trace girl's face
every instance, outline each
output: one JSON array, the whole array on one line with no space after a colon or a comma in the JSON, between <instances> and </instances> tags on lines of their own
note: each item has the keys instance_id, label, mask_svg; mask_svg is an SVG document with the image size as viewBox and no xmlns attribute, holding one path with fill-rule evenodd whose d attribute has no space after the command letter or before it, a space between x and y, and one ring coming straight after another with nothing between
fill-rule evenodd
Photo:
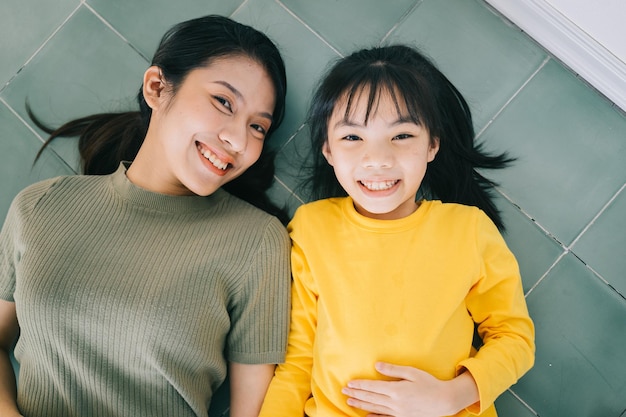
<instances>
[{"instance_id":1,"label":"girl's face","mask_svg":"<svg viewBox=\"0 0 626 417\"><path fill-rule=\"evenodd\" d=\"M382 219L397 219L405 217L414 212L418 207L415 198L426 171L427 163L433 160L438 150L439 144L437 139L432 140L427 129L402 116L407 113L402 107L398 113L395 103L388 93L381 93L373 107L367 123L364 121L367 108L367 90L354 97L350 114L345 118L346 104L340 102L335 108L328 125L328 138L323 148L323 154L333 169L340 184L353 200L357 211L366 217Z\"/></svg>"},{"instance_id":2,"label":"girl's face","mask_svg":"<svg viewBox=\"0 0 626 417\"><path fill-rule=\"evenodd\" d=\"M144 145L137 156L150 163L139 164L135 172L131 172L137 158L128 172L129 178L140 178L136 184L157 192L176 195L210 195L223 185L240 175L259 159L266 133L270 130L275 102L275 91L272 81L263 67L252 59L242 56L220 58L207 66L191 71L174 94L161 77L159 69L151 66L151 70L159 72L150 78L147 72L144 78L144 97L153 110L150 124Z\"/></svg>"}]
</instances>

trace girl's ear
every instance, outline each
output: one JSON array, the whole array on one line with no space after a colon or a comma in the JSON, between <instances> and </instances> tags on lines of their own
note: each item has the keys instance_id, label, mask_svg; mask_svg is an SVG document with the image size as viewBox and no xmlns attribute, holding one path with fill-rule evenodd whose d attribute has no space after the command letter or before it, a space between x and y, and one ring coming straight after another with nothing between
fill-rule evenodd
<instances>
[{"instance_id":1,"label":"girl's ear","mask_svg":"<svg viewBox=\"0 0 626 417\"><path fill-rule=\"evenodd\" d=\"M428 162L432 162L435 158L440 146L440 139L437 137L432 137L428 152Z\"/></svg>"},{"instance_id":2,"label":"girl's ear","mask_svg":"<svg viewBox=\"0 0 626 417\"><path fill-rule=\"evenodd\" d=\"M332 157L329 146L328 141L325 141L322 148L322 152L329 165L333 166Z\"/></svg>"},{"instance_id":3,"label":"girl's ear","mask_svg":"<svg viewBox=\"0 0 626 417\"><path fill-rule=\"evenodd\" d=\"M162 78L160 68L156 66L151 66L145 71L143 79L143 95L146 102L151 109L154 110L159 107L163 100L163 93L165 89L165 84Z\"/></svg>"}]
</instances>

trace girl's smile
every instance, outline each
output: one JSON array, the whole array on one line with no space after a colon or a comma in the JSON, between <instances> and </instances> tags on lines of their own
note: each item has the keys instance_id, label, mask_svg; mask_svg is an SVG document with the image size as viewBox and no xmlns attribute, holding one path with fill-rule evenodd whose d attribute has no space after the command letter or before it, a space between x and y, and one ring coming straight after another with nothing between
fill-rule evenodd
<instances>
[{"instance_id":1,"label":"girl's smile","mask_svg":"<svg viewBox=\"0 0 626 417\"><path fill-rule=\"evenodd\" d=\"M427 163L433 160L438 150L438 140L431 138L429 132L421 125L415 123L400 113L393 98L386 91L379 94L375 105L366 119L368 91L356 95L347 116L345 102L336 107L328 123L328 138L323 149L324 155L334 170L339 183L352 198L358 212L368 217L384 219L395 219L405 217L414 212L418 206L415 200L416 195L426 171Z\"/></svg>"}]
</instances>

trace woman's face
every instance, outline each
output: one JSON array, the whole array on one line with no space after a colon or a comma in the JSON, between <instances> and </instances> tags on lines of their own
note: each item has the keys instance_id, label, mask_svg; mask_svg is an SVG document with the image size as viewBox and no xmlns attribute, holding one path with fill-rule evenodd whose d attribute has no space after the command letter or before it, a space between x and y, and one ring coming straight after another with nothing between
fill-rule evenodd
<instances>
[{"instance_id":1,"label":"woman's face","mask_svg":"<svg viewBox=\"0 0 626 417\"><path fill-rule=\"evenodd\" d=\"M275 90L272 82L264 68L255 61L243 56L232 56L215 60L207 66L191 71L174 94L165 82L155 100L146 100L152 108L152 116L145 142L147 160L140 150L138 158L144 158L142 162L149 160L149 164L140 164L141 167L152 167L141 177L149 180L149 184L137 183L141 186L164 194L183 195L210 195L223 185L237 177L257 161L261 153L265 137L270 128L275 104Z\"/></svg>"}]
</instances>

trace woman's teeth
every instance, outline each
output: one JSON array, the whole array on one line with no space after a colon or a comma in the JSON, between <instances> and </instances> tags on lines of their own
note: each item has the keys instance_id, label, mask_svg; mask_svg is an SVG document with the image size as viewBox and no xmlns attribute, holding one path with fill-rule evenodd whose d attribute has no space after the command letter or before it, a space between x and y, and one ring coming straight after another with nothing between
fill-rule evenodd
<instances>
[{"instance_id":1,"label":"woman's teeth","mask_svg":"<svg viewBox=\"0 0 626 417\"><path fill-rule=\"evenodd\" d=\"M368 189L373 191L377 191L386 190L391 188L399 181L397 180L390 180L386 181L361 181L361 184Z\"/></svg>"},{"instance_id":2,"label":"woman's teeth","mask_svg":"<svg viewBox=\"0 0 626 417\"><path fill-rule=\"evenodd\" d=\"M199 146L197 147L201 154L208 160L216 167L219 169L224 170L228 167L228 163L222 161L214 154L208 150L207 149L203 149Z\"/></svg>"}]
</instances>

